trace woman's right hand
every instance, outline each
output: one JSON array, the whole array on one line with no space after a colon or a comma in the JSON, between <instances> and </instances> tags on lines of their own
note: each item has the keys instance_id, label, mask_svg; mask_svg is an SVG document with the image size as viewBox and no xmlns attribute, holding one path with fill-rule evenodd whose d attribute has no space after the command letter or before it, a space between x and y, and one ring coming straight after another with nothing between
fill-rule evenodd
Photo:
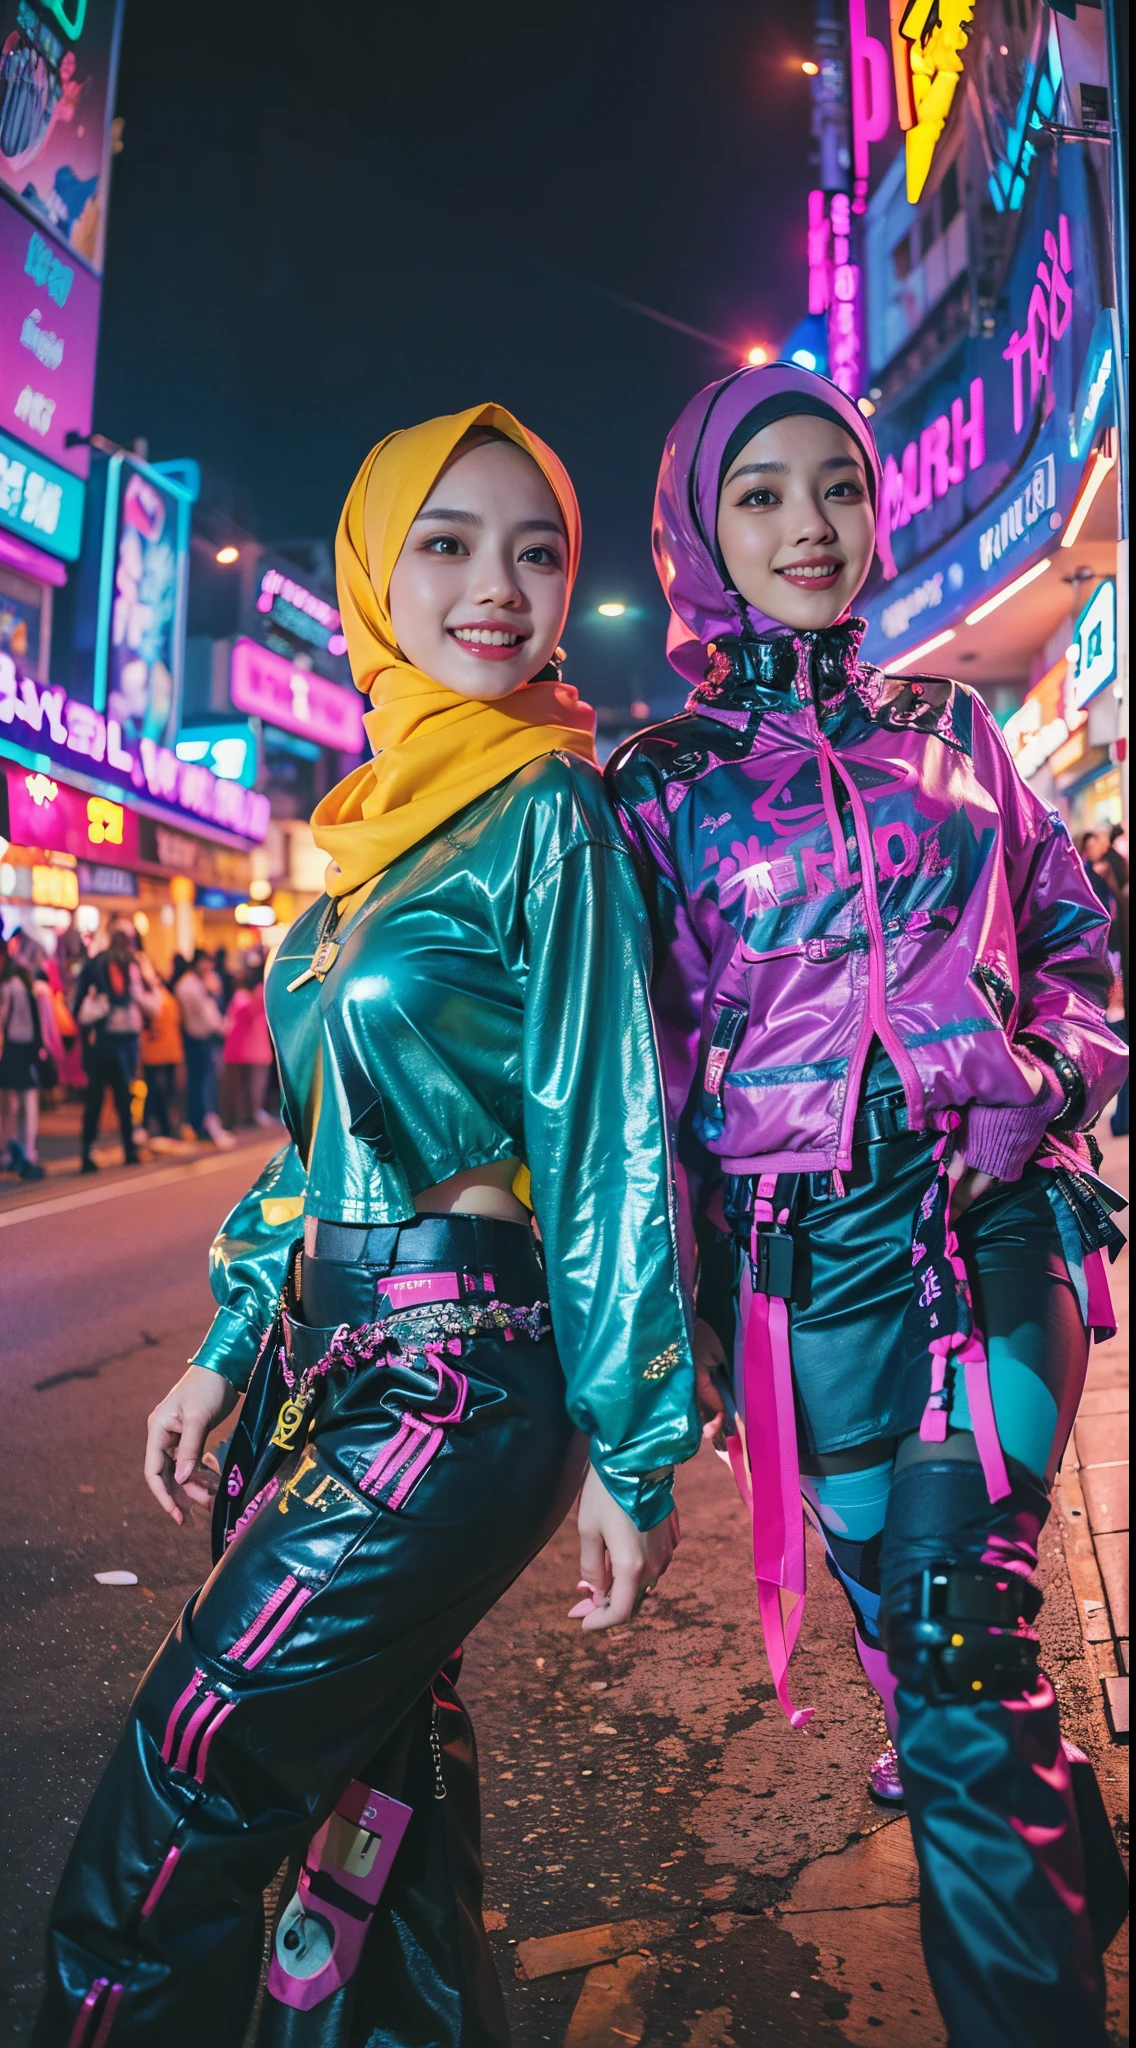
<instances>
[{"instance_id":1,"label":"woman's right hand","mask_svg":"<svg viewBox=\"0 0 1136 2048\"><path fill-rule=\"evenodd\" d=\"M149 1416L144 1470L146 1481L154 1496L179 1527L193 1519L193 1504L209 1507L216 1489L215 1475L206 1476L200 1469L206 1439L213 1426L229 1414L239 1399L238 1391L222 1374L192 1364Z\"/></svg>"}]
</instances>

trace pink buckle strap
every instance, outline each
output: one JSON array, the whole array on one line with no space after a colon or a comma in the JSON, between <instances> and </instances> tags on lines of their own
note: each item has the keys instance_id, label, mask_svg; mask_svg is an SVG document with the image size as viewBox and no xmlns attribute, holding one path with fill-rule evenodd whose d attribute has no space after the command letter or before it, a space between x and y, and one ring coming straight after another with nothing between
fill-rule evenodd
<instances>
[{"instance_id":1,"label":"pink buckle strap","mask_svg":"<svg viewBox=\"0 0 1136 2048\"><path fill-rule=\"evenodd\" d=\"M1083 1269L1088 1291L1087 1325L1097 1341L1106 1340L1116 1335L1118 1327L1104 1255L1099 1248L1084 1254Z\"/></svg>"},{"instance_id":2,"label":"pink buckle strap","mask_svg":"<svg viewBox=\"0 0 1136 2048\"><path fill-rule=\"evenodd\" d=\"M740 1304L745 1333L743 1351L744 1424L739 1417L739 1434L728 1440L729 1459L739 1491L752 1515L754 1565L760 1618L776 1696L792 1727L802 1727L813 1717L814 1709L795 1707L788 1686L788 1667L803 1619L806 1588L806 1564L787 1305L784 1299L755 1292L750 1264L743 1265ZM777 1218L772 1205L777 1176L764 1174L757 1184L754 1217L753 1264L757 1254L757 1233L762 1225L787 1222L787 1212ZM787 1616L783 1594L794 1601Z\"/></svg>"}]
</instances>

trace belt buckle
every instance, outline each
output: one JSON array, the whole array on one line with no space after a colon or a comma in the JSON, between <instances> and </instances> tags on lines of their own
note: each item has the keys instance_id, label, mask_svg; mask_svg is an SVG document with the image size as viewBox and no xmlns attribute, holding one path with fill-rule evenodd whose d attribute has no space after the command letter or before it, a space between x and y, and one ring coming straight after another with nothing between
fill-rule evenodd
<instances>
[{"instance_id":1,"label":"belt buckle","mask_svg":"<svg viewBox=\"0 0 1136 2048\"><path fill-rule=\"evenodd\" d=\"M789 1299L792 1292L793 1258L793 1238L785 1231L759 1228L756 1233L757 1257L753 1281L754 1291L768 1296Z\"/></svg>"}]
</instances>

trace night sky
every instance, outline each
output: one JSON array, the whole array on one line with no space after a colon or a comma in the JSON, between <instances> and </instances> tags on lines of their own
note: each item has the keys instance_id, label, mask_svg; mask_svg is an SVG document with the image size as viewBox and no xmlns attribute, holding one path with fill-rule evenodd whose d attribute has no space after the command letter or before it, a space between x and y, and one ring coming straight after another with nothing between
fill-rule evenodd
<instances>
[{"instance_id":1,"label":"night sky","mask_svg":"<svg viewBox=\"0 0 1136 2048\"><path fill-rule=\"evenodd\" d=\"M674 693L662 655L664 611L649 557L649 507L664 434L684 402L758 340L775 346L804 314L809 92L799 61L809 53L810 7L792 0L582 0L552 8L506 0L421 5L332 0L320 7L252 0L204 9L188 0L128 0L117 103L126 143L114 165L96 412L97 430L125 442L145 435L154 459L193 454L205 470L204 503L266 541L332 533L348 484L368 447L392 427L494 397L552 442L574 476L584 513L584 562L568 644L570 680L601 704ZM641 300L737 346L732 357L616 306L593 286ZM594 604L614 596L642 610L614 630L594 620Z\"/></svg>"}]
</instances>

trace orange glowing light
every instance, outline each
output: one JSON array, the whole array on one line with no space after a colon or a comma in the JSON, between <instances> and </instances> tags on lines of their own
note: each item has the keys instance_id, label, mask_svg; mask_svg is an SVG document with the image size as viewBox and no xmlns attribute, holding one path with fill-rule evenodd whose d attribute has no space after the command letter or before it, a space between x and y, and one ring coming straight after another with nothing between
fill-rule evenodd
<instances>
[{"instance_id":1,"label":"orange glowing light","mask_svg":"<svg viewBox=\"0 0 1136 2048\"><path fill-rule=\"evenodd\" d=\"M819 67L816 63L810 60L806 60L802 62L800 67L803 74L809 77L813 77L818 75Z\"/></svg>"},{"instance_id":2,"label":"orange glowing light","mask_svg":"<svg viewBox=\"0 0 1136 2048\"><path fill-rule=\"evenodd\" d=\"M219 565L228 566L236 563L239 559L239 549L232 545L226 545L217 551L215 559Z\"/></svg>"},{"instance_id":3,"label":"orange glowing light","mask_svg":"<svg viewBox=\"0 0 1136 2048\"><path fill-rule=\"evenodd\" d=\"M748 366L757 367L764 365L769 359L769 351L762 345L758 344L750 348L746 354L745 361Z\"/></svg>"}]
</instances>

